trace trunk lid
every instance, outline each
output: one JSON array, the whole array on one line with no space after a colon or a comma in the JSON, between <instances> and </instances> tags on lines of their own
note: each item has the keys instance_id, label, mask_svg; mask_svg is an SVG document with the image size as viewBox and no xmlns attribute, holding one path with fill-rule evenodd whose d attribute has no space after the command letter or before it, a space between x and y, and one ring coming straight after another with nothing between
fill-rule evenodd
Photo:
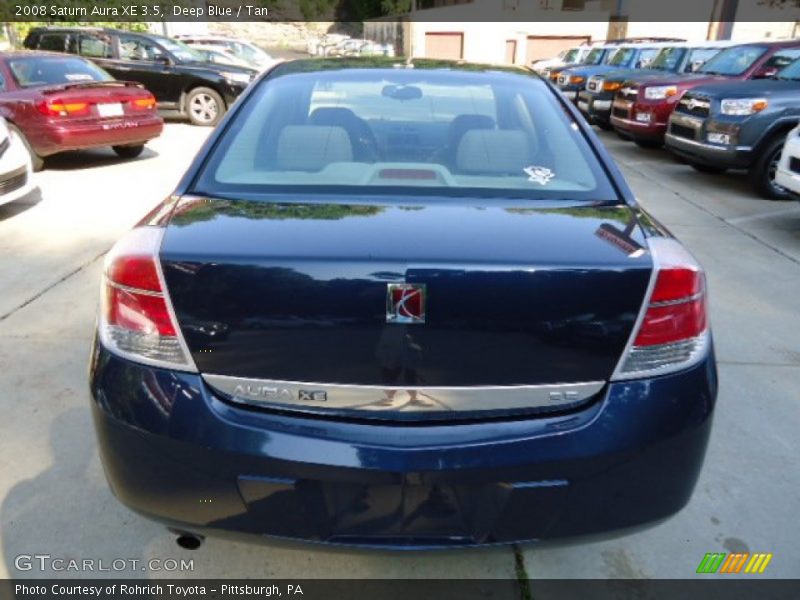
<instances>
[{"instance_id":1,"label":"trunk lid","mask_svg":"<svg viewBox=\"0 0 800 600\"><path fill-rule=\"evenodd\" d=\"M644 237L632 210L626 206L503 205L425 205L375 203L234 201L183 198L176 207L164 237L160 256L168 291L187 343L200 373L240 378L369 386L506 386L608 381L624 349L645 296L652 267ZM425 323L399 323L388 317L389 284L425 286Z\"/></svg>"},{"instance_id":2,"label":"trunk lid","mask_svg":"<svg viewBox=\"0 0 800 600\"><path fill-rule=\"evenodd\" d=\"M133 104L138 100L146 100L152 96L149 92L138 84L130 82L108 81L110 82L87 82L49 86L39 90L43 103L61 105L71 104L77 106L83 104L88 104L87 110L78 112L74 115L70 115L71 119L105 120L127 115L139 115L143 113L155 112L154 106L150 108Z\"/></svg>"}]
</instances>

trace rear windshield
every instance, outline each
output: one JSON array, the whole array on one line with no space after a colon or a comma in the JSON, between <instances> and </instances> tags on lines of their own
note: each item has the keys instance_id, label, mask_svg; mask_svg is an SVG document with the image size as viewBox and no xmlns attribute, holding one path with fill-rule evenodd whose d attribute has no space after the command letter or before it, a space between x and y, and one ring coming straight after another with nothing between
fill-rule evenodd
<instances>
[{"instance_id":1,"label":"rear windshield","mask_svg":"<svg viewBox=\"0 0 800 600\"><path fill-rule=\"evenodd\" d=\"M8 64L14 77L20 87L30 87L71 83L114 80L108 73L90 62L76 57L38 56L27 56L9 59Z\"/></svg>"},{"instance_id":2,"label":"rear windshield","mask_svg":"<svg viewBox=\"0 0 800 600\"><path fill-rule=\"evenodd\" d=\"M617 198L582 133L546 87L537 79L523 75L483 74L401 68L321 71L281 76L281 67L250 96L207 160L196 184L196 193L212 195L234 195L238 192L303 191L317 193L393 193L458 196L509 196L527 198L564 198L572 200L612 200Z\"/></svg>"},{"instance_id":3,"label":"rear windshield","mask_svg":"<svg viewBox=\"0 0 800 600\"><path fill-rule=\"evenodd\" d=\"M724 50L715 56L709 59L697 72L706 74L732 76L741 75L746 71L763 55L767 52L767 48L763 46L735 46Z\"/></svg>"}]
</instances>

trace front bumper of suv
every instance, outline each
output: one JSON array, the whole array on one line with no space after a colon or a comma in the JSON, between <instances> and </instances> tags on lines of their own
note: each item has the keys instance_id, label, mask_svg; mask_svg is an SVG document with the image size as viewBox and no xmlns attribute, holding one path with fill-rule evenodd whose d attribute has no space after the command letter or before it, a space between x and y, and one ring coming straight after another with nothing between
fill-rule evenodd
<instances>
[{"instance_id":1,"label":"front bumper of suv","mask_svg":"<svg viewBox=\"0 0 800 600\"><path fill-rule=\"evenodd\" d=\"M116 496L131 509L176 528L199 533L223 532L365 546L415 548L502 543L599 534L650 524L676 513L688 502L703 462L717 390L714 350L699 364L679 374L608 384L594 403L573 411L544 417L442 424L381 424L308 417L233 406L216 397L199 376L139 365L115 356L96 343L91 368L93 411L105 473Z\"/></svg>"},{"instance_id":2,"label":"front bumper of suv","mask_svg":"<svg viewBox=\"0 0 800 600\"><path fill-rule=\"evenodd\" d=\"M746 145L740 145L735 142L739 139L740 129L737 125L726 120L717 120L712 117L704 119L675 112L670 118L665 137L665 145L672 152L694 163L723 168L748 169L754 160L753 147ZM726 144L709 142L708 137L709 133L716 133L728 135L733 143Z\"/></svg>"}]
</instances>

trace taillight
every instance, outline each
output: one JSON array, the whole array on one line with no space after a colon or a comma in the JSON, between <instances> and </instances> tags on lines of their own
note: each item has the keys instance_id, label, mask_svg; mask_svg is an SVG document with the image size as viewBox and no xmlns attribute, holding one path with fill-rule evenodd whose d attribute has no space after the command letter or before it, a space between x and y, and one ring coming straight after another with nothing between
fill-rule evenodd
<instances>
[{"instance_id":1,"label":"taillight","mask_svg":"<svg viewBox=\"0 0 800 600\"><path fill-rule=\"evenodd\" d=\"M648 297L629 346L615 375L615 379L626 379L674 372L696 363L706 354L709 340L706 299L705 278L702 270L696 261L676 240L667 238L654 238L649 241L655 269Z\"/></svg>"},{"instance_id":2,"label":"taillight","mask_svg":"<svg viewBox=\"0 0 800 600\"><path fill-rule=\"evenodd\" d=\"M85 116L89 114L90 110L90 106L88 102L67 101L63 101L59 99L51 99L39 102L36 106L37 110L42 114L46 116L52 117Z\"/></svg>"},{"instance_id":3,"label":"taillight","mask_svg":"<svg viewBox=\"0 0 800 600\"><path fill-rule=\"evenodd\" d=\"M131 105L134 109L141 110L150 110L155 109L156 105L156 99L152 95L142 98L138 98L131 101Z\"/></svg>"},{"instance_id":4,"label":"taillight","mask_svg":"<svg viewBox=\"0 0 800 600\"><path fill-rule=\"evenodd\" d=\"M169 368L196 371L175 319L168 295L164 286L157 257L158 250L164 229L155 227L140 227L131 231L115 245L106 257L103 279L102 305L99 321L99 336L103 345L113 352L135 361Z\"/></svg>"}]
</instances>

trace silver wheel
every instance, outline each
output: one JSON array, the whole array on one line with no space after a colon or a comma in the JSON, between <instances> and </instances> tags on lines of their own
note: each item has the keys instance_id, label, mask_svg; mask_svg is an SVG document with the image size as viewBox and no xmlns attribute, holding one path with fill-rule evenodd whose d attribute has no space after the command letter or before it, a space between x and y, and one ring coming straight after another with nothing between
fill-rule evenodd
<instances>
[{"instance_id":1,"label":"silver wheel","mask_svg":"<svg viewBox=\"0 0 800 600\"><path fill-rule=\"evenodd\" d=\"M220 113L220 109L218 101L210 95L204 92L201 92L196 94L190 99L189 110L192 120L200 124L211 124L216 121Z\"/></svg>"},{"instance_id":2,"label":"silver wheel","mask_svg":"<svg viewBox=\"0 0 800 600\"><path fill-rule=\"evenodd\" d=\"M769 162L767 175L770 184L778 195L782 195L787 194L787 190L776 182L775 179L781 155L780 148L778 151L774 153Z\"/></svg>"}]
</instances>

